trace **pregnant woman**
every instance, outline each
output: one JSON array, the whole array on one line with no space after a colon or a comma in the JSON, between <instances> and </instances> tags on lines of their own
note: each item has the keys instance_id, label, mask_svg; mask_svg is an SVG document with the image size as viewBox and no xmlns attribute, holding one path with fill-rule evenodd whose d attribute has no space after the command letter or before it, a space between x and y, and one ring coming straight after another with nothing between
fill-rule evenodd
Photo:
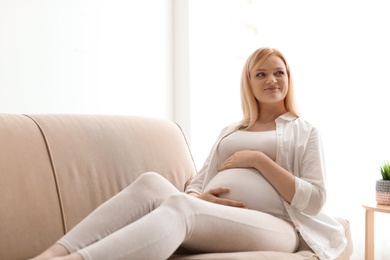
<instances>
[{"instance_id":1,"label":"pregnant woman","mask_svg":"<svg viewBox=\"0 0 390 260\"><path fill-rule=\"evenodd\" d=\"M182 193L157 173L145 173L128 187L99 207L57 242L35 259L167 259L180 246L196 252L220 252L265 250L269 251L296 252L300 235L321 259L335 259L344 249L346 242L342 225L322 212L326 199L324 162L319 131L297 115L294 101L292 81L289 66L281 52L271 48L259 48L247 60L242 71L241 94L243 114L242 120L223 129L201 170Z\"/></svg>"}]
</instances>

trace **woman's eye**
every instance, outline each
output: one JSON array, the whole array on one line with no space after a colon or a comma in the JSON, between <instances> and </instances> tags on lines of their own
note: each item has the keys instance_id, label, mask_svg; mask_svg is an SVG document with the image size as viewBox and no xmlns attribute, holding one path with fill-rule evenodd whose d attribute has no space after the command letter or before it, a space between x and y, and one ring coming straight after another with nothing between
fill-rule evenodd
<instances>
[{"instance_id":1,"label":"woman's eye","mask_svg":"<svg viewBox=\"0 0 390 260\"><path fill-rule=\"evenodd\" d=\"M265 75L265 73L261 72L255 75L258 77L264 77Z\"/></svg>"},{"instance_id":2,"label":"woman's eye","mask_svg":"<svg viewBox=\"0 0 390 260\"><path fill-rule=\"evenodd\" d=\"M277 71L276 74L281 76L285 75L285 72L283 71Z\"/></svg>"}]
</instances>

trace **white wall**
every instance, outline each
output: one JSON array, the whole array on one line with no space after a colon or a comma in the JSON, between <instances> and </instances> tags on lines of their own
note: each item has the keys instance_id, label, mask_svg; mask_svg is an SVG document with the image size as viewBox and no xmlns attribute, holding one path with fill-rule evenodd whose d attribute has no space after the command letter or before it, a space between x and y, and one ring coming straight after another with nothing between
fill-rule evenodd
<instances>
[{"instance_id":1,"label":"white wall","mask_svg":"<svg viewBox=\"0 0 390 260\"><path fill-rule=\"evenodd\" d=\"M116 0L0 0L0 113L85 113L145 115L172 119L172 4L170 0L148 0L138 1Z\"/></svg>"}]
</instances>

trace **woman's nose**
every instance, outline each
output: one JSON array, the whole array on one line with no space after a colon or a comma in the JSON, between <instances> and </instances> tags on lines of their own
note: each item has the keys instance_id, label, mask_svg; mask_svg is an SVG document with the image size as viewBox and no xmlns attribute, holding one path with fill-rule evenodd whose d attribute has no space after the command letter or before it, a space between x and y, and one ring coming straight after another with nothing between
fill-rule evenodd
<instances>
[{"instance_id":1,"label":"woman's nose","mask_svg":"<svg viewBox=\"0 0 390 260\"><path fill-rule=\"evenodd\" d=\"M277 82L274 76L269 76L266 81L267 84L272 84Z\"/></svg>"}]
</instances>

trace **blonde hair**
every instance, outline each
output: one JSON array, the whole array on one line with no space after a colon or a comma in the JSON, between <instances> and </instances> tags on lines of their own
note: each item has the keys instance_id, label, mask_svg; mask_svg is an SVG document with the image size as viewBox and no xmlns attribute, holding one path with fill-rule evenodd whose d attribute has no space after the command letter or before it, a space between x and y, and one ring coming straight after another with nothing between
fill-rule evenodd
<instances>
[{"instance_id":1,"label":"blonde hair","mask_svg":"<svg viewBox=\"0 0 390 260\"><path fill-rule=\"evenodd\" d=\"M284 104L287 111L294 115L298 117L299 115L296 107L293 88L293 84L289 66L285 58L281 52L276 49L272 48L259 48L253 53L248 58L243 68L241 79L241 102L243 115L243 119L241 121L241 128L247 128L252 127L258 118L260 107L255 97L250 83L251 73L253 73L255 66L263 63L265 59L271 55L274 55L278 57L283 61L285 65L288 78L288 91L284 101Z\"/></svg>"}]
</instances>

